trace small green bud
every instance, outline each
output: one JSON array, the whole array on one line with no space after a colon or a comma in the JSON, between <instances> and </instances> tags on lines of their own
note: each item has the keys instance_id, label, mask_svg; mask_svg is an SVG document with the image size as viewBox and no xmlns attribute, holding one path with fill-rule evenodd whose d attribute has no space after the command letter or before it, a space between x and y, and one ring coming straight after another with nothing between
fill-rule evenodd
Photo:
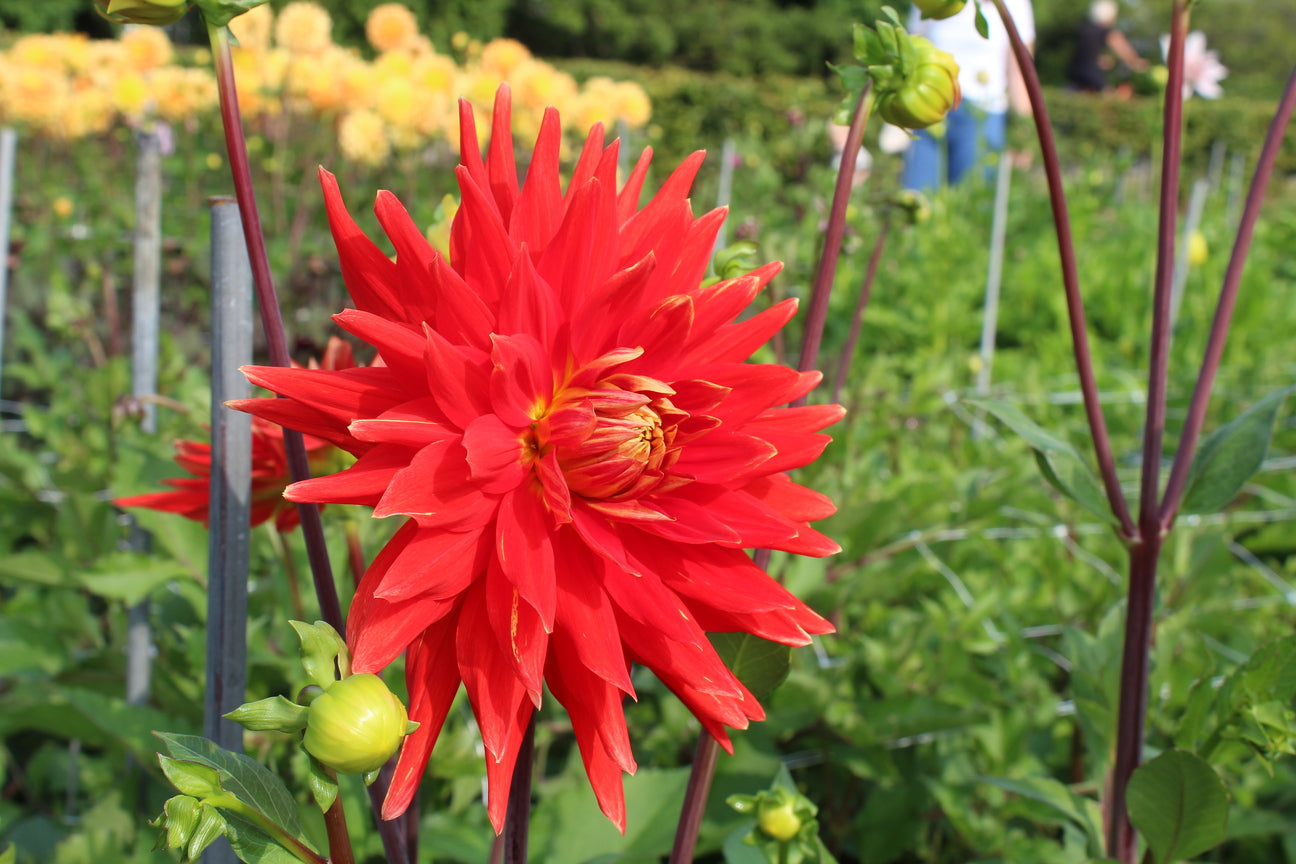
<instances>
[{"instance_id":1,"label":"small green bud","mask_svg":"<svg viewBox=\"0 0 1296 864\"><path fill-rule=\"evenodd\" d=\"M789 841L796 837L803 824L796 812L793 799L788 794L760 800L757 810L757 822L760 829L774 839L783 842Z\"/></svg>"},{"instance_id":2,"label":"small green bud","mask_svg":"<svg viewBox=\"0 0 1296 864\"><path fill-rule=\"evenodd\" d=\"M215 769L197 762L181 760L159 754L159 763L164 773L177 790L186 795L201 799L219 795L223 792L219 774Z\"/></svg>"},{"instance_id":3,"label":"small green bud","mask_svg":"<svg viewBox=\"0 0 1296 864\"><path fill-rule=\"evenodd\" d=\"M152 824L156 827L162 828L164 832L163 837L159 839L159 847L184 850L188 847L190 839L199 825L201 805L197 799L187 795L178 795L166 800L163 812Z\"/></svg>"},{"instance_id":4,"label":"small green bud","mask_svg":"<svg viewBox=\"0 0 1296 864\"><path fill-rule=\"evenodd\" d=\"M924 128L940 122L961 100L957 63L949 53L937 48L927 38L900 33L898 37L909 41L902 55L904 59L874 75L878 88L876 109L883 120L901 128L912 129Z\"/></svg>"},{"instance_id":5,"label":"small green bud","mask_svg":"<svg viewBox=\"0 0 1296 864\"><path fill-rule=\"evenodd\" d=\"M364 673L348 677L334 683L311 703L308 711L304 745L308 752L325 765L342 774L364 774L379 768L395 753L406 733L408 718L405 707L378 676Z\"/></svg>"},{"instance_id":6,"label":"small green bud","mask_svg":"<svg viewBox=\"0 0 1296 864\"><path fill-rule=\"evenodd\" d=\"M95 0L97 6L112 20L117 22L158 26L165 26L175 23L185 16L189 6L188 0Z\"/></svg>"}]
</instances>

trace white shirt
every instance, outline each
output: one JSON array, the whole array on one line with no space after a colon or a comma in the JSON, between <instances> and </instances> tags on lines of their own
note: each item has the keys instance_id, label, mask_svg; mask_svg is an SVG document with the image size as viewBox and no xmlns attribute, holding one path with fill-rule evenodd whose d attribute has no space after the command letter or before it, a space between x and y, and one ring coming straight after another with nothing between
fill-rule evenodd
<instances>
[{"instance_id":1,"label":"white shirt","mask_svg":"<svg viewBox=\"0 0 1296 864\"><path fill-rule=\"evenodd\" d=\"M935 46L952 54L960 67L959 82L963 98L978 108L993 113L1008 111L1008 64L1011 60L1011 50L1006 30L994 6L988 3L984 4L985 16L988 24L989 38L982 38L975 28L975 3L969 2L958 14L944 20L922 20L916 6L911 12L908 27L910 33L928 38ZM1005 4L1024 42L1030 45L1035 41L1035 26L1031 0L1005 0Z\"/></svg>"}]
</instances>

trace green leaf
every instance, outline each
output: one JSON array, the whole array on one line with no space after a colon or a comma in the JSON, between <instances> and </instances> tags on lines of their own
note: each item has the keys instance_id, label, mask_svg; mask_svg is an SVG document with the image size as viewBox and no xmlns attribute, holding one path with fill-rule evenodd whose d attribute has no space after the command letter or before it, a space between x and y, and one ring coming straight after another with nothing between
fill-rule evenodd
<instances>
[{"instance_id":1,"label":"green leaf","mask_svg":"<svg viewBox=\"0 0 1296 864\"><path fill-rule=\"evenodd\" d=\"M309 757L309 765L308 784L313 797L321 812L327 811L336 799L339 793L338 781L315 757Z\"/></svg>"},{"instance_id":2,"label":"green leaf","mask_svg":"<svg viewBox=\"0 0 1296 864\"><path fill-rule=\"evenodd\" d=\"M791 648L745 633L715 633L708 634L713 646L723 661L748 690L760 701L765 701L787 677L790 666Z\"/></svg>"},{"instance_id":3,"label":"green leaf","mask_svg":"<svg viewBox=\"0 0 1296 864\"><path fill-rule=\"evenodd\" d=\"M1017 795L1045 804L1073 823L1085 833L1090 850L1101 851L1103 839L1100 821L1094 817L1093 801L1075 793L1061 782L1049 777L1032 777L1019 780L1008 778L982 777L985 782Z\"/></svg>"},{"instance_id":4,"label":"green leaf","mask_svg":"<svg viewBox=\"0 0 1296 864\"><path fill-rule=\"evenodd\" d=\"M975 2L975 26L978 33L983 39L989 39L989 26L980 2Z\"/></svg>"},{"instance_id":5,"label":"green leaf","mask_svg":"<svg viewBox=\"0 0 1296 864\"><path fill-rule=\"evenodd\" d=\"M233 19L267 2L267 0L194 0L208 24L215 27L222 27L226 25Z\"/></svg>"},{"instance_id":6,"label":"green leaf","mask_svg":"<svg viewBox=\"0 0 1296 864\"><path fill-rule=\"evenodd\" d=\"M1216 846L1226 838L1229 803L1227 791L1210 764L1194 754L1181 750L1168 750L1135 771L1126 789L1127 807L1131 822L1147 841L1155 864L1168 864L1193 857Z\"/></svg>"},{"instance_id":7,"label":"green leaf","mask_svg":"<svg viewBox=\"0 0 1296 864\"><path fill-rule=\"evenodd\" d=\"M164 774L176 789L183 794L200 799L221 794L222 790L219 773L212 767L194 762L180 760L159 754L158 759Z\"/></svg>"},{"instance_id":8,"label":"green leaf","mask_svg":"<svg viewBox=\"0 0 1296 864\"><path fill-rule=\"evenodd\" d=\"M233 849L240 859L248 864L301 864L300 859L288 851L257 826L245 818L230 811L224 811L222 815L226 824L226 834Z\"/></svg>"},{"instance_id":9,"label":"green leaf","mask_svg":"<svg viewBox=\"0 0 1296 864\"><path fill-rule=\"evenodd\" d=\"M1275 391L1257 401L1235 419L1221 427L1203 441L1194 457L1188 476L1180 510L1190 513L1209 513L1219 511L1229 504L1243 487L1259 470L1268 452L1276 416L1286 398L1296 389L1295 384Z\"/></svg>"},{"instance_id":10,"label":"green leaf","mask_svg":"<svg viewBox=\"0 0 1296 864\"><path fill-rule=\"evenodd\" d=\"M225 792L254 808L292 835L301 837L302 831L296 816L296 807L291 795L279 778L255 760L223 749L203 737L157 732L157 737L161 739L170 755L177 759L199 763L215 769L220 774L222 787Z\"/></svg>"},{"instance_id":11,"label":"green leaf","mask_svg":"<svg viewBox=\"0 0 1296 864\"><path fill-rule=\"evenodd\" d=\"M967 400L968 404L991 413L1025 440L1034 451L1037 463L1046 480L1056 489L1105 521L1114 524L1115 518L1101 483L1086 461L1072 445L1049 432L1028 418L1016 407L1007 403L990 400Z\"/></svg>"}]
</instances>

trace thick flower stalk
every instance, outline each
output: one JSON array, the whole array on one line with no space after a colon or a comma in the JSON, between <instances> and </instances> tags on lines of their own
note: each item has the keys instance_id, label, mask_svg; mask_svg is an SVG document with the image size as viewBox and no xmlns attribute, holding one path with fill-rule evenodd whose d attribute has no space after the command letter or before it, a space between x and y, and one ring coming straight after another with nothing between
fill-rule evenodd
<instances>
[{"instance_id":1,"label":"thick flower stalk","mask_svg":"<svg viewBox=\"0 0 1296 864\"><path fill-rule=\"evenodd\" d=\"M347 630L354 672L378 672L405 651L410 719L421 724L404 744L382 815L391 819L408 807L459 685L465 685L487 749L490 820L500 829L518 748L545 686L567 708L591 784L605 813L622 828L626 820L620 773L636 770L621 703L633 693L630 664L648 666L728 748L727 731L764 716L761 707L712 650L707 631L746 632L795 646L832 627L753 564L743 549L766 548L824 557L839 547L808 524L835 511L829 499L790 480L786 473L815 459L830 440L818 432L843 416L838 405L783 408L819 383L820 374L744 362L796 313L793 299L737 320L779 265L706 286L701 284L724 211L693 217L687 193L704 154L690 156L642 209L638 205L651 154L646 151L619 191L616 186L618 143L604 148L602 127L592 129L564 193L559 178L560 127L556 110L546 112L523 185L518 186L507 88L499 89L488 155L483 161L471 108L461 103L461 204L451 227L449 262L436 253L393 195L379 192L375 212L398 253L393 261L362 233L346 211L333 175L322 172L328 214L354 307L334 317L342 327L378 350L372 367L337 371L251 367L248 378L287 398L239 402L246 411L336 444L360 456L351 469L289 486L289 500L368 504L376 515L408 518L367 570L351 607Z\"/></svg>"},{"instance_id":2,"label":"thick flower stalk","mask_svg":"<svg viewBox=\"0 0 1296 864\"><path fill-rule=\"evenodd\" d=\"M251 489L250 526L254 527L273 519L279 532L289 532L298 526L300 522L296 506L284 500L283 491L291 483L282 426L258 417L253 417L251 433ZM178 439L174 443L176 464L191 476L162 480L169 490L113 499L119 507L137 507L178 514L207 525L210 517L210 486L212 471L212 447L210 442ZM355 365L350 345L335 337L330 340L324 354L322 368L331 370L348 369ZM305 442L308 458L314 470L327 470L336 455L336 448L326 440L307 435Z\"/></svg>"}]
</instances>

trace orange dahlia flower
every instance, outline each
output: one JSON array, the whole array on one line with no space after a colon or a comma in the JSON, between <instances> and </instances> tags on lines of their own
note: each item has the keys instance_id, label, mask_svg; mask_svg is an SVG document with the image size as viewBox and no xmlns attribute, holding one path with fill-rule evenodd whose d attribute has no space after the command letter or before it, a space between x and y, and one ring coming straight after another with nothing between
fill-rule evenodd
<instances>
[{"instance_id":1,"label":"orange dahlia flower","mask_svg":"<svg viewBox=\"0 0 1296 864\"><path fill-rule=\"evenodd\" d=\"M345 330L375 346L384 366L338 371L248 368L249 379L287 398L240 403L250 412L347 446L360 456L349 470L289 486L289 500L367 504L380 516L408 517L362 578L346 626L355 672L379 672L404 650L411 717L422 725L404 743L382 815L390 819L407 808L460 683L465 686L487 749L490 819L500 829L519 746L545 685L568 712L592 787L606 816L625 829L621 773L636 770L621 702L634 694L629 667L637 662L654 671L728 750L727 729L764 716L761 707L718 657L705 633L742 631L795 646L832 627L753 563L743 549L768 548L824 557L839 547L808 524L835 511L829 499L790 480L785 472L813 461L830 440L817 432L843 416L839 406L781 407L810 391L821 375L744 362L794 315L792 299L741 320L737 318L780 266L772 264L741 277L701 286L723 210L694 218L686 195L704 154L690 156L644 208L638 204L651 153L645 153L619 192L616 187L618 143L604 148L602 128L592 130L564 193L559 178L560 127L556 111L546 112L523 185L518 186L507 88L499 89L488 156L482 160L471 108L461 102L461 205L452 222L449 261L433 250L394 195L380 191L375 211L398 254L394 262L361 232L346 210L333 175L322 172L328 215L355 308L334 317Z\"/></svg>"},{"instance_id":2,"label":"orange dahlia flower","mask_svg":"<svg viewBox=\"0 0 1296 864\"><path fill-rule=\"evenodd\" d=\"M251 435L251 495L250 526L254 527L273 519L279 532L288 532L299 525L296 506L285 500L283 494L290 480L282 426L261 417L253 417ZM171 490L114 499L114 504L123 507L138 507L178 514L208 526L210 519L210 480L212 472L212 445L208 442L179 439L174 442L176 464L193 476L162 480ZM355 364L350 345L334 336L326 347L322 364L323 369L337 370L353 368ZM308 434L304 439L309 460L314 468L324 468L334 454L334 445L326 440Z\"/></svg>"}]
</instances>

